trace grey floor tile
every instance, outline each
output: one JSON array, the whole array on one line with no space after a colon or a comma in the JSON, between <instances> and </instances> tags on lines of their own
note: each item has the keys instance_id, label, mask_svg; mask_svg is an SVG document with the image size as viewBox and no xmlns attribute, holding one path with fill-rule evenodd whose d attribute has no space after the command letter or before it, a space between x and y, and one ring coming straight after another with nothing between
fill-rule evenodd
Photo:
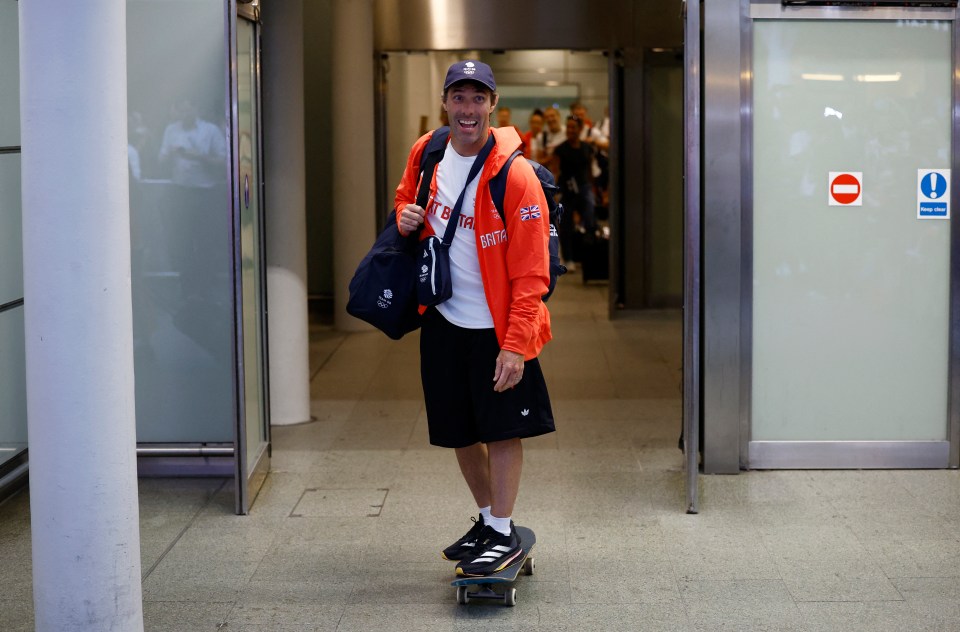
<instances>
[{"instance_id":1,"label":"grey floor tile","mask_svg":"<svg viewBox=\"0 0 960 632\"><path fill-rule=\"evenodd\" d=\"M237 603L302 603L318 605L342 605L347 604L354 589L355 583L335 574L320 575L313 579L286 579L260 580L255 577L245 584L237 598Z\"/></svg>"},{"instance_id":2,"label":"grey floor tile","mask_svg":"<svg viewBox=\"0 0 960 632\"><path fill-rule=\"evenodd\" d=\"M681 600L678 585L671 561L639 561L634 559L628 550L619 557L612 554L602 558L591 555L574 555L570 558L572 603L577 604L651 604L662 605L679 604Z\"/></svg>"},{"instance_id":3,"label":"grey floor tile","mask_svg":"<svg viewBox=\"0 0 960 632\"><path fill-rule=\"evenodd\" d=\"M342 582L353 582L364 571L361 567L362 553L359 547L349 544L339 544L323 545L319 543L311 548L299 548L293 551L282 551L269 554L255 567L255 571L251 574L253 580L266 582L285 581L297 581L316 582L330 577Z\"/></svg>"},{"instance_id":4,"label":"grey floor tile","mask_svg":"<svg viewBox=\"0 0 960 632\"><path fill-rule=\"evenodd\" d=\"M919 577L915 578L895 578L891 580L905 600L912 602L934 603L938 602L960 606L960 578L956 577L946 578L938 578Z\"/></svg>"},{"instance_id":5,"label":"grey floor tile","mask_svg":"<svg viewBox=\"0 0 960 632\"><path fill-rule=\"evenodd\" d=\"M655 632L690 632L693 627L683 606L678 603L666 603L662 604L618 604L614 607L598 604L581 604L559 605L554 608L540 607L540 630L557 630L567 632L581 632L597 630L616 632L632 632L640 630Z\"/></svg>"},{"instance_id":6,"label":"grey floor tile","mask_svg":"<svg viewBox=\"0 0 960 632\"><path fill-rule=\"evenodd\" d=\"M798 604L806 629L815 632L944 632L960 629L960 622L956 619L947 619L930 612L918 612L905 602L855 602L843 603L819 602Z\"/></svg>"},{"instance_id":7,"label":"grey floor tile","mask_svg":"<svg viewBox=\"0 0 960 632\"><path fill-rule=\"evenodd\" d=\"M171 563L163 560L143 583L143 601L208 602L234 602L244 586L254 574L258 564L251 562L224 562L206 558L182 563Z\"/></svg>"},{"instance_id":8,"label":"grey floor tile","mask_svg":"<svg viewBox=\"0 0 960 632\"><path fill-rule=\"evenodd\" d=\"M887 576L892 578L909 577L931 578L936 577L960 578L960 538L926 540L907 536L889 539L873 538L864 541L864 548Z\"/></svg>"},{"instance_id":9,"label":"grey floor tile","mask_svg":"<svg viewBox=\"0 0 960 632\"><path fill-rule=\"evenodd\" d=\"M442 629L455 629L454 624L459 606L453 597L443 604L366 603L346 606L336 632L369 632L375 630L404 630L410 632L432 632Z\"/></svg>"},{"instance_id":10,"label":"grey floor tile","mask_svg":"<svg viewBox=\"0 0 960 632\"><path fill-rule=\"evenodd\" d=\"M240 600L231 610L226 619L227 623L226 630L242 629L247 628L251 630L287 630L336 631L346 605L322 604L315 604L299 602Z\"/></svg>"},{"instance_id":11,"label":"grey floor tile","mask_svg":"<svg viewBox=\"0 0 960 632\"><path fill-rule=\"evenodd\" d=\"M760 581L718 581L686 580L680 579L680 591L690 620L696 630L767 630L789 631L801 629L802 623L800 612L784 583L780 580Z\"/></svg>"},{"instance_id":12,"label":"grey floor tile","mask_svg":"<svg viewBox=\"0 0 960 632\"><path fill-rule=\"evenodd\" d=\"M433 604L442 603L447 599L453 590L449 583L453 578L453 569L449 566L429 564L404 565L401 572L393 573L361 573L357 577L355 586L350 598L350 604Z\"/></svg>"},{"instance_id":13,"label":"grey floor tile","mask_svg":"<svg viewBox=\"0 0 960 632\"><path fill-rule=\"evenodd\" d=\"M848 527L823 525L821 526L784 526L776 527L764 526L759 528L761 539L766 550L777 560L861 560L869 557L867 549Z\"/></svg>"},{"instance_id":14,"label":"grey floor tile","mask_svg":"<svg viewBox=\"0 0 960 632\"><path fill-rule=\"evenodd\" d=\"M28 599L0 599L0 628L6 632L33 632L34 628L33 601L32 603L32 597Z\"/></svg>"},{"instance_id":15,"label":"grey floor tile","mask_svg":"<svg viewBox=\"0 0 960 632\"><path fill-rule=\"evenodd\" d=\"M899 601L904 599L878 565L868 560L845 559L785 560L777 560L777 567L790 593L797 602L822 601Z\"/></svg>"},{"instance_id":16,"label":"grey floor tile","mask_svg":"<svg viewBox=\"0 0 960 632\"><path fill-rule=\"evenodd\" d=\"M144 626L145 632L181 632L186 630L201 632L206 631L213 632L220 630L232 605L228 603L202 602L176 602L172 601L156 602L147 601L143 603Z\"/></svg>"}]
</instances>

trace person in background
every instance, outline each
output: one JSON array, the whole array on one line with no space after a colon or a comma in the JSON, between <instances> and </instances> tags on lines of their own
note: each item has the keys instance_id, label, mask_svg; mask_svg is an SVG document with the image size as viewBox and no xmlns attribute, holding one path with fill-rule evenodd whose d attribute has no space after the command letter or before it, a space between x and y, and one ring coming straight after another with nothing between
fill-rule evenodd
<instances>
[{"instance_id":1,"label":"person in background","mask_svg":"<svg viewBox=\"0 0 960 632\"><path fill-rule=\"evenodd\" d=\"M548 107L544 112L544 117L546 128L541 135L542 141L539 156L535 159L543 164L548 164L555 148L560 144L565 141L566 137L565 131L561 123L561 116L559 110L553 107Z\"/></svg>"},{"instance_id":2,"label":"person in background","mask_svg":"<svg viewBox=\"0 0 960 632\"><path fill-rule=\"evenodd\" d=\"M224 132L214 124L199 118L196 105L189 99L183 99L176 104L175 111L177 118L165 128L159 153L159 162L170 167L171 179L174 183L185 187L202 188L210 188L226 179L226 142Z\"/></svg>"},{"instance_id":3,"label":"person in background","mask_svg":"<svg viewBox=\"0 0 960 632\"><path fill-rule=\"evenodd\" d=\"M497 127L500 128L513 127L523 142L523 133L518 126L514 125L511 120L511 115L512 113L510 107L502 106L497 109L496 115L497 117ZM521 150L525 152L525 146L521 146Z\"/></svg>"},{"instance_id":4,"label":"person in background","mask_svg":"<svg viewBox=\"0 0 960 632\"><path fill-rule=\"evenodd\" d=\"M577 101L572 103L569 107L571 115L577 117L582 122L583 130L582 134L585 136L589 136L593 126L593 121L589 118L587 109L581 102Z\"/></svg>"},{"instance_id":5,"label":"person in background","mask_svg":"<svg viewBox=\"0 0 960 632\"><path fill-rule=\"evenodd\" d=\"M552 169L559 174L558 181L566 216L559 226L561 255L568 270L573 271L575 267L572 255L574 230L580 230L591 236L595 230L595 203L592 168L594 157L594 147L580 140L583 123L574 115L567 118L565 132L566 140L554 149L552 156Z\"/></svg>"},{"instance_id":6,"label":"person in background","mask_svg":"<svg viewBox=\"0 0 960 632\"><path fill-rule=\"evenodd\" d=\"M529 130L521 136L524 143L524 157L530 159L536 159L540 152L542 144L541 134L544 126L544 112L538 108L531 113L529 120Z\"/></svg>"}]
</instances>

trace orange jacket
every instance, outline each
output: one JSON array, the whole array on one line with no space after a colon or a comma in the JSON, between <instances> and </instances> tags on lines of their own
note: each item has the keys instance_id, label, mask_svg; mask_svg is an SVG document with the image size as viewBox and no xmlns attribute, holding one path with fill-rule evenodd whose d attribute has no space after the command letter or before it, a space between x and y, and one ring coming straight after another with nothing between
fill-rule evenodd
<instances>
[{"instance_id":1,"label":"orange jacket","mask_svg":"<svg viewBox=\"0 0 960 632\"><path fill-rule=\"evenodd\" d=\"M521 159L515 160L510 170L504 198L505 227L490 195L489 181L522 144L515 128L492 128L495 144L479 176L474 218L479 263L486 299L492 315L495 331L501 348L522 354L526 360L534 358L552 337L549 312L541 297L547 292L549 280L549 218L548 207L539 181L528 163ZM417 141L410 152L405 170L395 195L395 211L397 215L408 204L416 204L421 154L433 133L429 132ZM436 194L436 170L430 186L429 204ZM520 211L539 206L539 215L526 213L523 221ZM421 234L421 240L433 233L426 222Z\"/></svg>"}]
</instances>

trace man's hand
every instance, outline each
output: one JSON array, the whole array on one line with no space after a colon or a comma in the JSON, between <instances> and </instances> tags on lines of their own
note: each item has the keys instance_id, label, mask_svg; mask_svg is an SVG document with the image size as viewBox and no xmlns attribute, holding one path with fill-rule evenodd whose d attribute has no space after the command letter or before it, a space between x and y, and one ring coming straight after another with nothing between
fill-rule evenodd
<instances>
[{"instance_id":1,"label":"man's hand","mask_svg":"<svg viewBox=\"0 0 960 632\"><path fill-rule=\"evenodd\" d=\"M398 226L402 234L408 235L416 231L420 224L424 223L425 212L423 208L414 204L408 204L401 210L398 221Z\"/></svg>"},{"instance_id":2,"label":"man's hand","mask_svg":"<svg viewBox=\"0 0 960 632\"><path fill-rule=\"evenodd\" d=\"M507 350L501 350L496 360L495 373L493 378L495 392L502 392L517 385L522 378L524 367L524 359L523 355Z\"/></svg>"}]
</instances>

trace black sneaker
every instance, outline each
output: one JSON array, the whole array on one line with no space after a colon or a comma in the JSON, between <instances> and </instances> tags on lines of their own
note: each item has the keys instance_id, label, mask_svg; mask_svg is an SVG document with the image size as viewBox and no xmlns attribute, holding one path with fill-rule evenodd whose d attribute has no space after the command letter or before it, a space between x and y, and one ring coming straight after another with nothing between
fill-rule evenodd
<instances>
[{"instance_id":1,"label":"black sneaker","mask_svg":"<svg viewBox=\"0 0 960 632\"><path fill-rule=\"evenodd\" d=\"M477 542L470 556L466 558L457 565L456 572L457 576L478 577L491 575L523 560L523 552L520 539L512 522L510 535L504 535L489 526L484 527L478 536Z\"/></svg>"},{"instance_id":2,"label":"black sneaker","mask_svg":"<svg viewBox=\"0 0 960 632\"><path fill-rule=\"evenodd\" d=\"M483 515L479 514L477 519L471 518L475 523L471 528L464 536L442 551L442 557L447 560L452 561L459 561L468 557L474 549L479 534L485 525Z\"/></svg>"}]
</instances>

